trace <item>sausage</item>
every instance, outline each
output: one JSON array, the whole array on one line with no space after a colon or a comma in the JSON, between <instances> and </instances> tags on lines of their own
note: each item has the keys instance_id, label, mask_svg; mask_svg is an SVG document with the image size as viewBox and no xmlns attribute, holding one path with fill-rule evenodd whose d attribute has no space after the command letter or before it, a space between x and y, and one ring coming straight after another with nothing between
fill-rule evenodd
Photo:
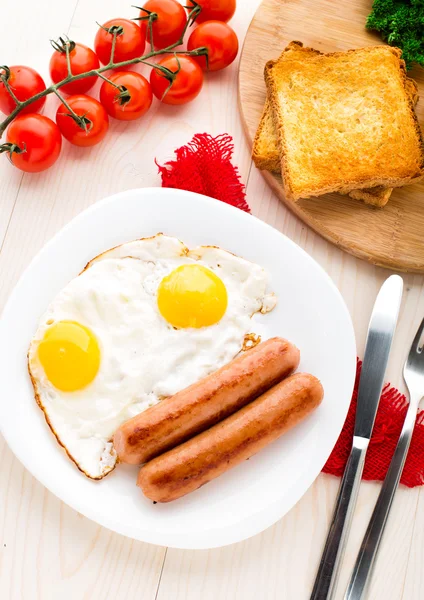
<instances>
[{"instance_id":1,"label":"sausage","mask_svg":"<svg viewBox=\"0 0 424 600\"><path fill-rule=\"evenodd\" d=\"M150 408L121 425L115 433L113 443L121 462L133 464L141 464L170 449L214 425L251 401L295 370L299 364L300 356L299 350L287 340L275 337L244 353L212 374Z\"/></svg>"},{"instance_id":2,"label":"sausage","mask_svg":"<svg viewBox=\"0 0 424 600\"><path fill-rule=\"evenodd\" d=\"M141 464L170 449L214 425L239 409L296 370L300 359L299 350L287 340L276 337L268 340L245 352L223 367L196 383L155 405L121 425L115 433L113 441L114 447L121 462L132 464Z\"/></svg>"},{"instance_id":3,"label":"sausage","mask_svg":"<svg viewBox=\"0 0 424 600\"><path fill-rule=\"evenodd\" d=\"M156 458L142 467L138 476L137 484L148 498L156 502L168 502L179 498L197 489L253 455L301 421L321 403L323 396L323 388L318 379L311 375L303 373L297 373L284 380L254 401L220 423L179 446Z\"/></svg>"}]
</instances>

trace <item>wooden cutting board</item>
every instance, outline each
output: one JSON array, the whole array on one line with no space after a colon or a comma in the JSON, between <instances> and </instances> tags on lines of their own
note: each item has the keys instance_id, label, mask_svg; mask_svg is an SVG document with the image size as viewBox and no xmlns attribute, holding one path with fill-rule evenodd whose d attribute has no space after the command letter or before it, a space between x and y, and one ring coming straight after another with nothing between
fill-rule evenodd
<instances>
[{"instance_id":1,"label":"wooden cutting board","mask_svg":"<svg viewBox=\"0 0 424 600\"><path fill-rule=\"evenodd\" d=\"M365 29L365 23L372 6L372 0L263 0L251 23L242 50L239 77L239 99L246 132L251 144L260 118L265 98L265 85L263 79L263 69L267 60L277 57L289 42L295 40L324 52L332 52L382 43L381 37ZM386 206L382 209L370 207L359 201L335 193L295 203L285 199L281 178L277 175L261 171L268 182L280 198L297 216L325 238L350 253L374 264L400 271L424 273L424 182L395 190ZM418 103L416 111L422 128L424 124L424 69L416 67L408 73L418 83L421 99Z\"/></svg>"}]
</instances>

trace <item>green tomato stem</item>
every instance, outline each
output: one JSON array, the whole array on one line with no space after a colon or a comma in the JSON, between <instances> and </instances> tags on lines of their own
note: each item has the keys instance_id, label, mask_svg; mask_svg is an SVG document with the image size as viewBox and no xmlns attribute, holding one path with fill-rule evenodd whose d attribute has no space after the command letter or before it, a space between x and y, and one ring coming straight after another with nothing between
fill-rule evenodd
<instances>
[{"instance_id":1,"label":"green tomato stem","mask_svg":"<svg viewBox=\"0 0 424 600\"><path fill-rule=\"evenodd\" d=\"M19 101L17 97L16 97L9 84L8 80L4 75L0 75L0 78L9 94L12 97L18 109L18 107L24 108L24 102Z\"/></svg>"},{"instance_id":2,"label":"green tomato stem","mask_svg":"<svg viewBox=\"0 0 424 600\"><path fill-rule=\"evenodd\" d=\"M72 72L70 58L70 44L68 43L65 44L66 59L67 67L68 77L72 77Z\"/></svg>"},{"instance_id":3,"label":"green tomato stem","mask_svg":"<svg viewBox=\"0 0 424 600\"><path fill-rule=\"evenodd\" d=\"M115 28L112 34L113 36L111 50L110 59L108 64L109 68L112 68L114 60L115 51L117 36L121 34L122 32L117 31Z\"/></svg>"},{"instance_id":4,"label":"green tomato stem","mask_svg":"<svg viewBox=\"0 0 424 600\"><path fill-rule=\"evenodd\" d=\"M66 108L70 117L72 117L79 127L85 131L87 131L87 119L83 116L78 115L71 107L64 97L59 93L57 89L55 89L54 92L61 102Z\"/></svg>"},{"instance_id":5,"label":"green tomato stem","mask_svg":"<svg viewBox=\"0 0 424 600\"><path fill-rule=\"evenodd\" d=\"M118 89L120 89L120 86L116 84L108 78L101 73L99 72L97 75L98 77L107 82L111 85Z\"/></svg>"}]
</instances>

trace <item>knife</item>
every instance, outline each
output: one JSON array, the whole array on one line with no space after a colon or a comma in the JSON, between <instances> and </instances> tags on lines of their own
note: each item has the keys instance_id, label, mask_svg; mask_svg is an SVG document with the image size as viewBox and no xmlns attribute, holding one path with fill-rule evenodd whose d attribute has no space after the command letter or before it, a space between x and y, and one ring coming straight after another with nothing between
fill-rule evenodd
<instances>
[{"instance_id":1,"label":"knife","mask_svg":"<svg viewBox=\"0 0 424 600\"><path fill-rule=\"evenodd\" d=\"M359 384L353 442L351 451L340 486L330 527L318 570L310 600L333 600L341 564L357 498L366 455L382 390L386 368L399 313L403 288L403 279L397 275L392 275L384 282L377 296L371 317L368 330L363 363Z\"/></svg>"}]
</instances>

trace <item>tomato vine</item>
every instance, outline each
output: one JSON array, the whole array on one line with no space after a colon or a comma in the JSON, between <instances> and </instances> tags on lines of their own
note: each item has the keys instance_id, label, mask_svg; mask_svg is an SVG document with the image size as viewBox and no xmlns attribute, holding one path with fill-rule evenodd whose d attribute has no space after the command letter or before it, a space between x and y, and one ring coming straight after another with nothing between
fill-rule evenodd
<instances>
[{"instance_id":1,"label":"tomato vine","mask_svg":"<svg viewBox=\"0 0 424 600\"><path fill-rule=\"evenodd\" d=\"M82 129L87 130L90 124L88 119L75 113L60 92L60 88L69 83L89 77L96 76L108 82L119 89L119 87L102 74L107 71L141 63L148 65L161 72L164 77L168 79L170 88L179 70L179 65L175 72L162 66L148 62L151 58L172 53L177 47L183 43L188 27L192 25L201 10L199 5L195 4L189 14L180 38L174 43L162 49L155 50L152 25L157 18L156 13L151 12L141 19L147 22L151 47L149 52L139 57L119 62L114 62L115 49L117 37L123 33L123 28L119 26L111 28L110 32L113 37L109 63L96 69L73 75L71 66L70 55L75 44L67 38L59 38L59 42L50 41L55 49L59 48L66 53L67 75L64 79L50 86L24 101L20 101L15 95L8 82L10 75L10 69L6 65L0 66L0 80L16 105L15 109L0 123L0 139L8 126L19 114L24 108L50 94L54 93L68 110L70 115ZM191 56L204 56L208 59L208 51L205 46L182 53ZM6 149L6 144L0 147L0 152L5 151L11 152L10 148ZM121 93L125 94L127 90L121 89Z\"/></svg>"}]
</instances>

